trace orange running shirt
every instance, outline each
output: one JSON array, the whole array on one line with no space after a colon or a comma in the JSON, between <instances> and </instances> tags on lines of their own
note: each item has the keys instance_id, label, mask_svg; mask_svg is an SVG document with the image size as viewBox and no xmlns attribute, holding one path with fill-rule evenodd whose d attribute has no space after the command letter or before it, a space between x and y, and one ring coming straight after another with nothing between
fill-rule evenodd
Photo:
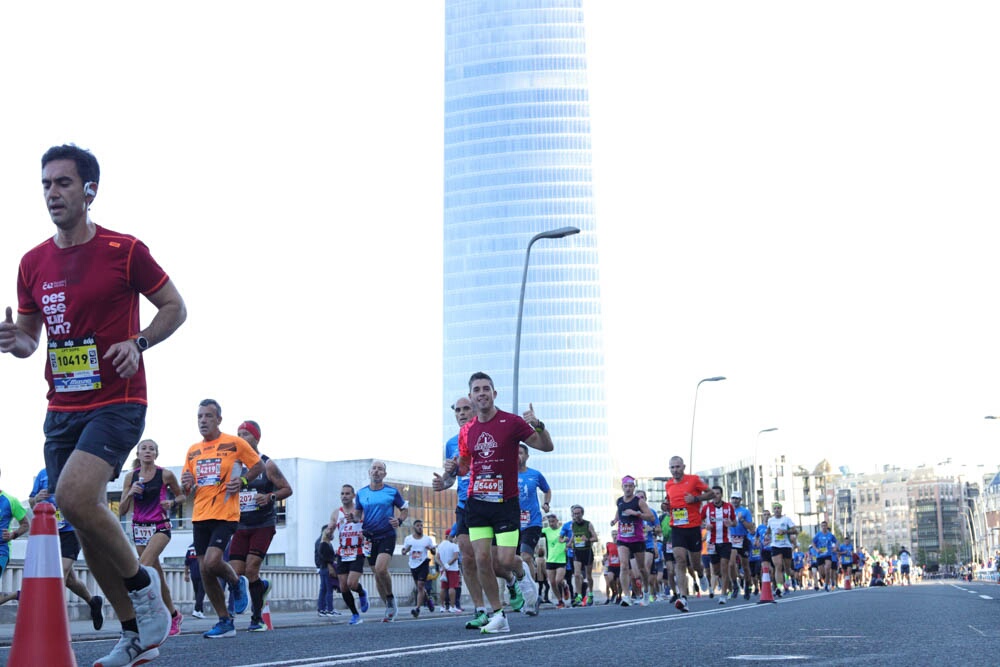
<instances>
[{"instance_id":1,"label":"orange running shirt","mask_svg":"<svg viewBox=\"0 0 1000 667\"><path fill-rule=\"evenodd\" d=\"M239 463L251 469L261 458L244 439L223 433L217 439L210 441L203 441L196 443L189 448L184 467L184 472L189 472L195 477L193 521L216 520L239 522L240 515L239 493L233 493L226 497L226 484L231 478L235 464L237 472L242 470Z\"/></svg>"},{"instance_id":2,"label":"orange running shirt","mask_svg":"<svg viewBox=\"0 0 1000 667\"><path fill-rule=\"evenodd\" d=\"M690 504L685 502L685 495L699 496L710 488L698 475L684 475L679 483L672 478L666 482L665 487L670 507L671 521L671 526L676 528L701 527L701 517L700 512L701 500Z\"/></svg>"}]
</instances>

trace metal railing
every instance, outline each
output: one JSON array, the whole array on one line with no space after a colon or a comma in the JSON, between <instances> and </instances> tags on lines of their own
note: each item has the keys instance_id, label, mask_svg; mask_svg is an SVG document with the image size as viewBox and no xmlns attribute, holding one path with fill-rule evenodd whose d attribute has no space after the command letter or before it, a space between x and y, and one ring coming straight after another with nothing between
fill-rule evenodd
<instances>
[{"instance_id":1,"label":"metal railing","mask_svg":"<svg viewBox=\"0 0 1000 667\"><path fill-rule=\"evenodd\" d=\"M261 575L271 582L272 587L268 597L268 604L273 612L315 610L319 591L319 575L315 568L293 567L265 567ZM184 579L184 568L175 566L163 566L164 575L176 608L185 615L189 615L194 605L194 592L192 584ZM23 562L17 561L9 564L0 581L0 591L12 591L21 589L23 575ZM415 589L410 572L391 571L393 591L402 603L410 597ZM89 607L73 593L64 588L64 597L70 620L89 619ZM86 565L82 561L75 566L76 577L94 594L103 594ZM367 568L360 579L374 607L381 605L373 576ZM0 607L0 623L13 623L16 616L17 602L12 602ZM114 619L114 610L106 602L104 610L106 618ZM341 595L334 593L334 603L339 609L344 607ZM205 599L205 613L212 616L211 604Z\"/></svg>"}]
</instances>

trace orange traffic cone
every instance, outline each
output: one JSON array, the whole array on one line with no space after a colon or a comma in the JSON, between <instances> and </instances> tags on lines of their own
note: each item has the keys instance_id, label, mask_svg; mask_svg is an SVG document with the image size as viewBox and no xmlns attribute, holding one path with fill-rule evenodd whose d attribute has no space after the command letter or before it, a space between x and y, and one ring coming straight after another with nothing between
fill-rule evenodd
<instances>
[{"instance_id":1,"label":"orange traffic cone","mask_svg":"<svg viewBox=\"0 0 1000 667\"><path fill-rule=\"evenodd\" d=\"M41 501L35 507L25 556L23 579L14 635L8 665L12 667L26 667L40 665L62 665L76 667L77 663L72 650L68 618L64 599L60 547L56 529L54 505Z\"/></svg>"},{"instance_id":2,"label":"orange traffic cone","mask_svg":"<svg viewBox=\"0 0 1000 667\"><path fill-rule=\"evenodd\" d=\"M760 596L757 604L766 603L776 603L773 595L770 574L769 564L766 562L762 562L761 589Z\"/></svg>"},{"instance_id":3,"label":"orange traffic cone","mask_svg":"<svg viewBox=\"0 0 1000 667\"><path fill-rule=\"evenodd\" d=\"M852 576L850 571L847 571L844 576L844 583L843 590L852 590Z\"/></svg>"},{"instance_id":4,"label":"orange traffic cone","mask_svg":"<svg viewBox=\"0 0 1000 667\"><path fill-rule=\"evenodd\" d=\"M271 615L269 607L269 604L265 603L262 610L261 617L263 622L268 630L273 630Z\"/></svg>"}]
</instances>

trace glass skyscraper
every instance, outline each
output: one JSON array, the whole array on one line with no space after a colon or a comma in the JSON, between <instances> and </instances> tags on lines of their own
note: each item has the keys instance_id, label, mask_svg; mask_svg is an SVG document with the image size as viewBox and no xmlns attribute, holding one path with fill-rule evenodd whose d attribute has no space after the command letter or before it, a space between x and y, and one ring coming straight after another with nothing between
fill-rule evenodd
<instances>
[{"instance_id":1,"label":"glass skyscraper","mask_svg":"<svg viewBox=\"0 0 1000 667\"><path fill-rule=\"evenodd\" d=\"M552 433L554 453L533 452L529 465L543 472L553 489L553 510L569 521L569 505L581 503L590 519L609 515L615 487L606 425L605 379L596 228L592 192L590 126L583 13L580 0L448 0L446 4L444 212L444 406L468 391L468 376L482 370L494 378L499 409L511 410L514 350L518 302L527 245L534 234L567 226L579 227L581 234L559 239L542 239L532 247L524 305L519 374L518 413L532 405ZM455 422L445 421L445 437L455 434Z\"/></svg>"}]
</instances>

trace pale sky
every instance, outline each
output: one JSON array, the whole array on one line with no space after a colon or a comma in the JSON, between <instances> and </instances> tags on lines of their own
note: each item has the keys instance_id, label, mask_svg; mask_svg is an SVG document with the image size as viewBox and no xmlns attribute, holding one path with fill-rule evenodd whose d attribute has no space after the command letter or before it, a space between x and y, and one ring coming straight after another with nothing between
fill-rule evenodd
<instances>
[{"instance_id":1,"label":"pale sky","mask_svg":"<svg viewBox=\"0 0 1000 667\"><path fill-rule=\"evenodd\" d=\"M858 471L955 459L996 469L1000 422L982 418L1000 412L994 295L1000 172L1000 47L995 38L1000 8L991 2L683 3L629 0L587 3L597 222L603 293L611 444L624 471L665 473L668 456L688 453L695 386L700 379L723 374L727 381L703 384L698 398L695 468L721 465L752 453L758 430L779 427L759 440L810 467L824 457ZM189 322L146 357L151 402L145 436L159 441L162 465L175 465L197 436L197 401L212 396L223 406L223 431L250 417L262 424L261 450L273 456L324 459L375 457L436 465L446 436L447 406L437 405L441 384L443 2L172 3L161 8L127 2L22 4L0 9L0 87L5 101L0 146L8 224L0 258L0 305L16 306L15 271L22 254L54 232L41 197L39 157L51 145L71 141L95 151L103 172L93 220L146 241L189 305ZM24 498L42 461L43 356L0 359L6 442L0 487Z\"/></svg>"}]
</instances>

